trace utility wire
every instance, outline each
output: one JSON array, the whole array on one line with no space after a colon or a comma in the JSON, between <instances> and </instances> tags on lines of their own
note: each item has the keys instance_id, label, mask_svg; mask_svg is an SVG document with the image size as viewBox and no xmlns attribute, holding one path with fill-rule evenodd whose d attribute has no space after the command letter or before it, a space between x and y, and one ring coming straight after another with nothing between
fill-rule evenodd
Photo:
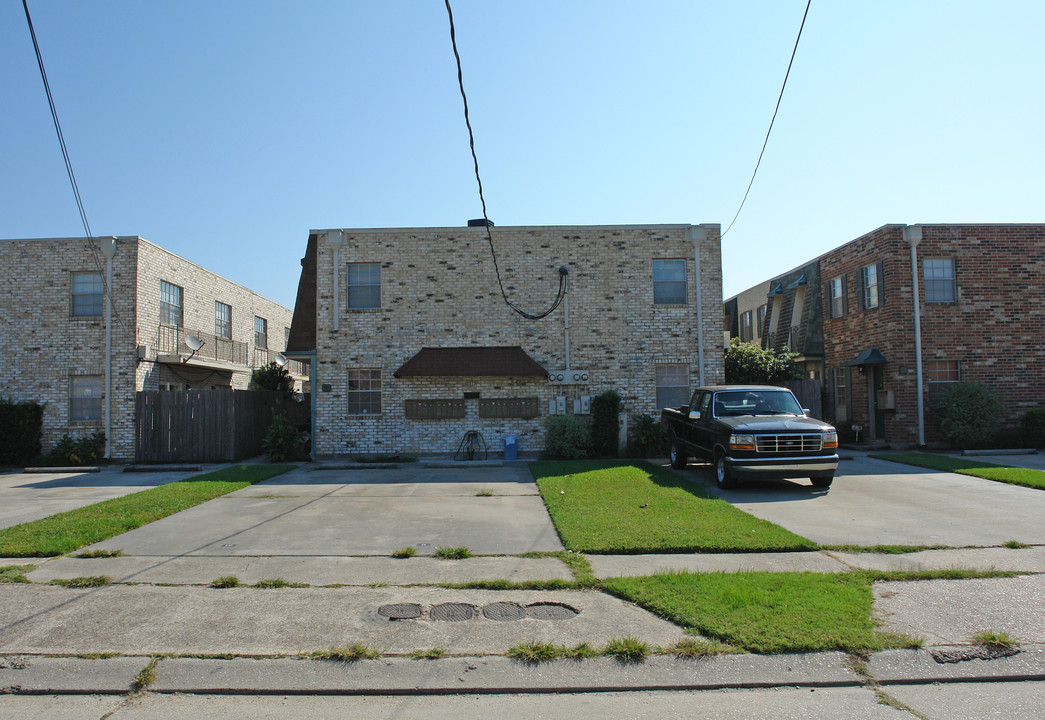
<instances>
[{"instance_id":1,"label":"utility wire","mask_svg":"<svg viewBox=\"0 0 1045 720\"><path fill-rule=\"evenodd\" d=\"M111 291L108 285L92 235L80 193L76 182L74 173L47 78L41 53L26 0L22 0L28 27L31 35L40 72L66 168L80 216L86 235L86 242L101 280L104 291L110 302L110 306L114 316L122 326L123 322L116 310Z\"/></svg>"},{"instance_id":2,"label":"utility wire","mask_svg":"<svg viewBox=\"0 0 1045 720\"><path fill-rule=\"evenodd\" d=\"M770 136L781 102L784 91L802 33L811 2L811 0L807 0L807 3L785 76L764 142L751 178L739 207L733 219L725 231L721 233L720 238L725 236L736 221L744 205L752 187Z\"/></svg>"},{"instance_id":3,"label":"utility wire","mask_svg":"<svg viewBox=\"0 0 1045 720\"><path fill-rule=\"evenodd\" d=\"M539 320L553 313L564 299L567 288L568 268L564 265L559 268L559 288L555 299L551 306L543 312L532 314L515 305L508 297L502 282L491 232L475 148L474 136L469 117L468 103L463 82L462 65L456 41L456 36L450 0L444 0L449 22L451 41L456 62L458 81L464 109L464 117L469 137L469 142L483 215L484 224L498 283L503 300L510 309L529 320Z\"/></svg>"}]
</instances>

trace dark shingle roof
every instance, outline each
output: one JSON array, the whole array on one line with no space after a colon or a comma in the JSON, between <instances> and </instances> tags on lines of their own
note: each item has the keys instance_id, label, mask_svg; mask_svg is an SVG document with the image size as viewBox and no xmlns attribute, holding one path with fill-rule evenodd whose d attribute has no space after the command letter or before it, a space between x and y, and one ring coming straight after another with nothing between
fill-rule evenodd
<instances>
[{"instance_id":1,"label":"dark shingle roof","mask_svg":"<svg viewBox=\"0 0 1045 720\"><path fill-rule=\"evenodd\" d=\"M545 377L548 372L519 346L509 347L466 347L444 348L423 348L394 373L395 377L449 376Z\"/></svg>"}]
</instances>

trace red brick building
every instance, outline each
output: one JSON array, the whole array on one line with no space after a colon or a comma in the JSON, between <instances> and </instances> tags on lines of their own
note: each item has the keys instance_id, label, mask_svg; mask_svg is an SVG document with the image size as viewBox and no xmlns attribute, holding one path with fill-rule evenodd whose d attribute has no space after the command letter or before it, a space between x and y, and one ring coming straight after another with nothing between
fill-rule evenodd
<instances>
[{"instance_id":1,"label":"red brick building","mask_svg":"<svg viewBox=\"0 0 1045 720\"><path fill-rule=\"evenodd\" d=\"M1003 425L1014 427L1028 410L1045 406L1045 343L1045 224L992 224L988 225L886 225L829 252L814 261L819 266L819 284L805 287L805 303L818 303L822 312L808 314L804 322L822 322L825 411L844 434L858 426L860 440L885 440L895 445L931 444L939 439L930 409L940 389L948 383L963 381L982 383L994 391L1004 406ZM782 285L783 292L796 292L801 288ZM767 312L787 304L770 302ZM765 346L779 344L764 336ZM919 404L919 364L922 370Z\"/></svg>"}]
</instances>

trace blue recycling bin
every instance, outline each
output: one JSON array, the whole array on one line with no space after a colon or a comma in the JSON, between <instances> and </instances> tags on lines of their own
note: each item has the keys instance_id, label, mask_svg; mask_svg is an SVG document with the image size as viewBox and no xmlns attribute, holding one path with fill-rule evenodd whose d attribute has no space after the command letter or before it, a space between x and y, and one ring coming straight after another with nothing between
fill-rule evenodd
<instances>
[{"instance_id":1,"label":"blue recycling bin","mask_svg":"<svg viewBox=\"0 0 1045 720\"><path fill-rule=\"evenodd\" d=\"M504 457L505 461L516 461L518 457L518 438L515 436L505 436L504 441Z\"/></svg>"}]
</instances>

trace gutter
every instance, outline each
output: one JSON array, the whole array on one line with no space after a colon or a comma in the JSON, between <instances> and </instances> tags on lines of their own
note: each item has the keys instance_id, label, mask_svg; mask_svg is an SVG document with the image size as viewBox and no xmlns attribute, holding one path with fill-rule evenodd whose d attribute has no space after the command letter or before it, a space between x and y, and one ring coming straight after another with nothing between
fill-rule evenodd
<instances>
[{"instance_id":1,"label":"gutter","mask_svg":"<svg viewBox=\"0 0 1045 720\"><path fill-rule=\"evenodd\" d=\"M922 348L920 326L920 314L917 245L922 239L922 229L920 225L903 227L903 238L910 246L913 299L915 342L916 374L917 416L918 446L925 447L924 416L923 374L922 367Z\"/></svg>"},{"instance_id":2,"label":"gutter","mask_svg":"<svg viewBox=\"0 0 1045 720\"><path fill-rule=\"evenodd\" d=\"M700 256L701 244L707 240L707 228L690 226L687 229L687 239L693 244L694 250L695 299L696 305L697 337L698 388L705 385L704 359L704 328L701 295L701 265Z\"/></svg>"},{"instance_id":3,"label":"gutter","mask_svg":"<svg viewBox=\"0 0 1045 720\"><path fill-rule=\"evenodd\" d=\"M116 236L105 240L100 240L100 249L106 260L106 279L107 299L105 317L106 332L105 345L105 366L104 370L105 382L105 399L103 409L103 420L105 439L105 444L103 457L107 460L111 458L112 448L111 434L112 430L112 328L113 302L113 259L116 248Z\"/></svg>"},{"instance_id":4,"label":"gutter","mask_svg":"<svg viewBox=\"0 0 1045 720\"><path fill-rule=\"evenodd\" d=\"M339 330L340 307L339 290L340 250L345 244L344 232L340 230L327 233L328 242L332 245L333 249L332 277L333 285L333 330Z\"/></svg>"}]
</instances>

